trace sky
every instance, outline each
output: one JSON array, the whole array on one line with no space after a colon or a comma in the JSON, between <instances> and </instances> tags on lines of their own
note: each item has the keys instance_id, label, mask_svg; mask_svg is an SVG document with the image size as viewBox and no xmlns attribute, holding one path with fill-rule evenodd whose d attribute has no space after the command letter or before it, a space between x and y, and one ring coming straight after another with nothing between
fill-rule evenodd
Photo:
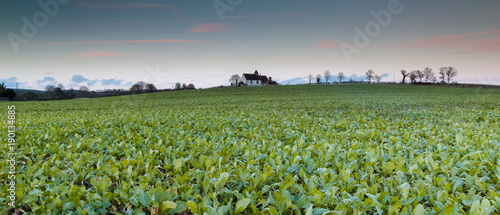
<instances>
[{"instance_id":1,"label":"sky","mask_svg":"<svg viewBox=\"0 0 500 215\"><path fill-rule=\"evenodd\" d=\"M459 75L452 80L463 83L500 84L500 1L494 0L473 1L467 0L435 0L431 1L393 0L370 1L366 0L316 0L312 1L298 0L211 0L207 1L185 0L43 0L35 1L1 0L0 5L0 81L13 88L36 89L43 90L45 86L63 84L66 89L87 86L92 90L112 89L116 88L129 89L135 82L142 81L155 84L159 89L172 88L175 83L193 83L198 89L228 84L232 74L252 73L256 70L283 84L305 83L309 74L315 75L330 71L334 80L339 72L343 72L348 78L362 79L365 72L371 69L383 77L383 81L402 81L401 70L412 71L430 67L437 74L442 66L452 66L457 69Z\"/></svg>"}]
</instances>

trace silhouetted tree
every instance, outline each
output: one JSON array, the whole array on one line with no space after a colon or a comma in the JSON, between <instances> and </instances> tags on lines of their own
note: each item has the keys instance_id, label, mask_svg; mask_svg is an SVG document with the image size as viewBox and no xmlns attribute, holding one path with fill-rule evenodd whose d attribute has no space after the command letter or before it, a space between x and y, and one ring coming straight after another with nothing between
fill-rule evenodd
<instances>
[{"instance_id":1,"label":"silhouetted tree","mask_svg":"<svg viewBox=\"0 0 500 215\"><path fill-rule=\"evenodd\" d=\"M458 71L454 68L455 67L449 66L446 72L446 75L448 83L449 84L452 78L458 75Z\"/></svg>"},{"instance_id":2,"label":"silhouetted tree","mask_svg":"<svg viewBox=\"0 0 500 215\"><path fill-rule=\"evenodd\" d=\"M418 78L420 83L422 83L424 77L425 77L424 73L420 70L416 70L416 72L417 78Z\"/></svg>"},{"instance_id":3,"label":"silhouetted tree","mask_svg":"<svg viewBox=\"0 0 500 215\"><path fill-rule=\"evenodd\" d=\"M376 74L374 77L374 81L375 80L378 82L376 83L380 83L382 78L383 77Z\"/></svg>"},{"instance_id":4,"label":"silhouetted tree","mask_svg":"<svg viewBox=\"0 0 500 215\"><path fill-rule=\"evenodd\" d=\"M142 93L142 88L140 84L135 84L130 88L130 92L133 94L137 94Z\"/></svg>"},{"instance_id":5,"label":"silhouetted tree","mask_svg":"<svg viewBox=\"0 0 500 215\"><path fill-rule=\"evenodd\" d=\"M369 82L370 84L371 82L371 81L374 77L375 76L375 72L374 71L370 69L370 70L365 73L366 77Z\"/></svg>"},{"instance_id":6,"label":"silhouetted tree","mask_svg":"<svg viewBox=\"0 0 500 215\"><path fill-rule=\"evenodd\" d=\"M235 74L236 75L232 75L230 80L231 86L238 86L241 78L240 77L239 75Z\"/></svg>"},{"instance_id":7,"label":"silhouetted tree","mask_svg":"<svg viewBox=\"0 0 500 215\"><path fill-rule=\"evenodd\" d=\"M402 73L403 77L402 83L405 84L405 81L406 77L407 77L411 74L404 70L401 70L401 75Z\"/></svg>"},{"instance_id":8,"label":"silhouetted tree","mask_svg":"<svg viewBox=\"0 0 500 215\"><path fill-rule=\"evenodd\" d=\"M181 83L177 82L175 85L175 90L180 90L182 87Z\"/></svg>"},{"instance_id":9,"label":"silhouetted tree","mask_svg":"<svg viewBox=\"0 0 500 215\"><path fill-rule=\"evenodd\" d=\"M149 83L146 85L146 91L149 92L156 92L157 90L157 88L153 85L155 84Z\"/></svg>"},{"instance_id":10,"label":"silhouetted tree","mask_svg":"<svg viewBox=\"0 0 500 215\"><path fill-rule=\"evenodd\" d=\"M431 68L428 67L424 69L423 72L424 78L425 76L425 81L427 82L431 81L435 79L434 73Z\"/></svg>"},{"instance_id":11,"label":"silhouetted tree","mask_svg":"<svg viewBox=\"0 0 500 215\"><path fill-rule=\"evenodd\" d=\"M414 72L413 70L410 74L410 79L412 84L416 83L417 76L416 72L417 74L416 69Z\"/></svg>"},{"instance_id":12,"label":"silhouetted tree","mask_svg":"<svg viewBox=\"0 0 500 215\"><path fill-rule=\"evenodd\" d=\"M195 89L195 86L191 83L187 85L187 89Z\"/></svg>"},{"instance_id":13,"label":"silhouetted tree","mask_svg":"<svg viewBox=\"0 0 500 215\"><path fill-rule=\"evenodd\" d=\"M184 82L182 85L182 89L187 89L187 86Z\"/></svg>"},{"instance_id":14,"label":"silhouetted tree","mask_svg":"<svg viewBox=\"0 0 500 215\"><path fill-rule=\"evenodd\" d=\"M316 75L317 84L320 84L321 79L321 75L319 74Z\"/></svg>"},{"instance_id":15,"label":"silhouetted tree","mask_svg":"<svg viewBox=\"0 0 500 215\"><path fill-rule=\"evenodd\" d=\"M340 83L342 83L342 81L345 77L344 73L343 72L339 72L337 76L338 76L339 82Z\"/></svg>"},{"instance_id":16,"label":"silhouetted tree","mask_svg":"<svg viewBox=\"0 0 500 215\"><path fill-rule=\"evenodd\" d=\"M328 70L327 69L324 73L324 76L323 76L325 79L325 83L329 84L328 83L329 79L331 75L330 71Z\"/></svg>"},{"instance_id":17,"label":"silhouetted tree","mask_svg":"<svg viewBox=\"0 0 500 215\"><path fill-rule=\"evenodd\" d=\"M445 83L445 77L449 68L447 67L441 67L440 70L439 74L440 74L441 83Z\"/></svg>"}]
</instances>

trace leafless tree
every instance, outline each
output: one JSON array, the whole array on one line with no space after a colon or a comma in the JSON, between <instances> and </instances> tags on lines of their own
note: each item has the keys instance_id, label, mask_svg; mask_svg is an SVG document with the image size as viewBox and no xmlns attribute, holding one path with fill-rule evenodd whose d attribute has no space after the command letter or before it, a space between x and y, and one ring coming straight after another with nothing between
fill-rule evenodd
<instances>
[{"instance_id":1,"label":"leafless tree","mask_svg":"<svg viewBox=\"0 0 500 215\"><path fill-rule=\"evenodd\" d=\"M371 82L371 81L374 77L375 76L375 72L374 71L370 69L370 70L365 73L366 77L369 82L370 84Z\"/></svg>"},{"instance_id":2,"label":"leafless tree","mask_svg":"<svg viewBox=\"0 0 500 215\"><path fill-rule=\"evenodd\" d=\"M339 72L337 76L338 76L339 82L340 83L342 83L342 81L345 77L344 73L343 72Z\"/></svg>"},{"instance_id":3,"label":"leafless tree","mask_svg":"<svg viewBox=\"0 0 500 215\"><path fill-rule=\"evenodd\" d=\"M319 84L321 80L321 75L319 74L316 75L317 84Z\"/></svg>"},{"instance_id":4,"label":"leafless tree","mask_svg":"<svg viewBox=\"0 0 500 215\"><path fill-rule=\"evenodd\" d=\"M420 81L420 83L421 83L424 77L424 73L420 70L415 70L414 73L415 71L416 79L417 77Z\"/></svg>"},{"instance_id":5,"label":"leafless tree","mask_svg":"<svg viewBox=\"0 0 500 215\"><path fill-rule=\"evenodd\" d=\"M428 67L424 69L423 72L423 73L425 77L425 81L427 82L432 81L435 77L434 78L434 73L431 68Z\"/></svg>"},{"instance_id":6,"label":"leafless tree","mask_svg":"<svg viewBox=\"0 0 500 215\"><path fill-rule=\"evenodd\" d=\"M401 75L402 73L403 77L402 83L405 84L405 81L406 77L407 77L411 74L409 73L405 70L401 70Z\"/></svg>"},{"instance_id":7,"label":"leafless tree","mask_svg":"<svg viewBox=\"0 0 500 215\"><path fill-rule=\"evenodd\" d=\"M311 84L313 77L312 73L311 75L310 73L308 77L309 83L310 84Z\"/></svg>"},{"instance_id":8,"label":"leafless tree","mask_svg":"<svg viewBox=\"0 0 500 215\"><path fill-rule=\"evenodd\" d=\"M330 71L328 70L327 69L324 73L325 83L329 84L328 83L329 79L331 75Z\"/></svg>"},{"instance_id":9,"label":"leafless tree","mask_svg":"<svg viewBox=\"0 0 500 215\"><path fill-rule=\"evenodd\" d=\"M441 83L445 83L445 77L449 68L447 67L441 67L440 70L439 74L440 74Z\"/></svg>"},{"instance_id":10,"label":"leafless tree","mask_svg":"<svg viewBox=\"0 0 500 215\"><path fill-rule=\"evenodd\" d=\"M452 78L458 75L458 71L454 68L455 67L449 66L447 70L446 75L448 83L449 84Z\"/></svg>"},{"instance_id":11,"label":"leafless tree","mask_svg":"<svg viewBox=\"0 0 500 215\"><path fill-rule=\"evenodd\" d=\"M382 76L376 75L374 76L374 80L378 81L376 82L379 83L380 83L382 79Z\"/></svg>"},{"instance_id":12,"label":"leafless tree","mask_svg":"<svg viewBox=\"0 0 500 215\"><path fill-rule=\"evenodd\" d=\"M239 83L241 78L240 77L239 75L235 74L236 75L232 75L230 80L231 84L231 86L238 86Z\"/></svg>"},{"instance_id":13,"label":"leafless tree","mask_svg":"<svg viewBox=\"0 0 500 215\"><path fill-rule=\"evenodd\" d=\"M410 74L410 79L412 84L415 83L416 83L417 75L417 71L415 70L416 71L412 71Z\"/></svg>"}]
</instances>

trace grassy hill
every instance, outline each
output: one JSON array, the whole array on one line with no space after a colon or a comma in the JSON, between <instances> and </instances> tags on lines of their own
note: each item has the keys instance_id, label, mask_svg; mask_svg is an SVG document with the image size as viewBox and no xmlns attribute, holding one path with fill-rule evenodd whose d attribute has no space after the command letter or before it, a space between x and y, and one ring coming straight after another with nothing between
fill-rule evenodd
<instances>
[{"instance_id":1,"label":"grassy hill","mask_svg":"<svg viewBox=\"0 0 500 215\"><path fill-rule=\"evenodd\" d=\"M160 213L173 214L193 213L198 214L299 214L334 214L413 213L434 212L439 214L499 212L500 206L500 143L500 90L407 85L345 84L224 88L169 92L91 99L37 102L5 102L2 120L7 118L7 105L16 105L17 141L17 208L36 214L51 213L100 213L123 214L153 213L158 209ZM9 200L1 197L0 212L6 213ZM8 186L1 182L0 189L7 193ZM7 130L7 124L2 121L2 130ZM2 166L3 172L8 172L9 166ZM2 175L3 181L7 181L7 175ZM0 159L6 159L5 152Z\"/></svg>"}]
</instances>

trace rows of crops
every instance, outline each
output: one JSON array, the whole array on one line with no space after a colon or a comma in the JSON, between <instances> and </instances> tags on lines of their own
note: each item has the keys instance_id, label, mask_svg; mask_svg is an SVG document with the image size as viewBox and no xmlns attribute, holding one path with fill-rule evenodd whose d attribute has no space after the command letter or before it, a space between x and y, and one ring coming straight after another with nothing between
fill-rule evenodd
<instances>
[{"instance_id":1,"label":"rows of crops","mask_svg":"<svg viewBox=\"0 0 500 215\"><path fill-rule=\"evenodd\" d=\"M16 209L32 214L295 214L500 214L500 91L496 90L421 86L381 85L322 85L318 86L282 86L231 88L169 92L109 98L43 102L3 103L2 120L7 115L7 105L16 105L18 131ZM2 194L0 201L0 214L14 211L6 205L9 200ZM0 180L2 193L7 194L7 176L3 174ZM8 172L8 167L2 164L2 172ZM6 131L6 123L2 121L2 131Z\"/></svg>"}]
</instances>

